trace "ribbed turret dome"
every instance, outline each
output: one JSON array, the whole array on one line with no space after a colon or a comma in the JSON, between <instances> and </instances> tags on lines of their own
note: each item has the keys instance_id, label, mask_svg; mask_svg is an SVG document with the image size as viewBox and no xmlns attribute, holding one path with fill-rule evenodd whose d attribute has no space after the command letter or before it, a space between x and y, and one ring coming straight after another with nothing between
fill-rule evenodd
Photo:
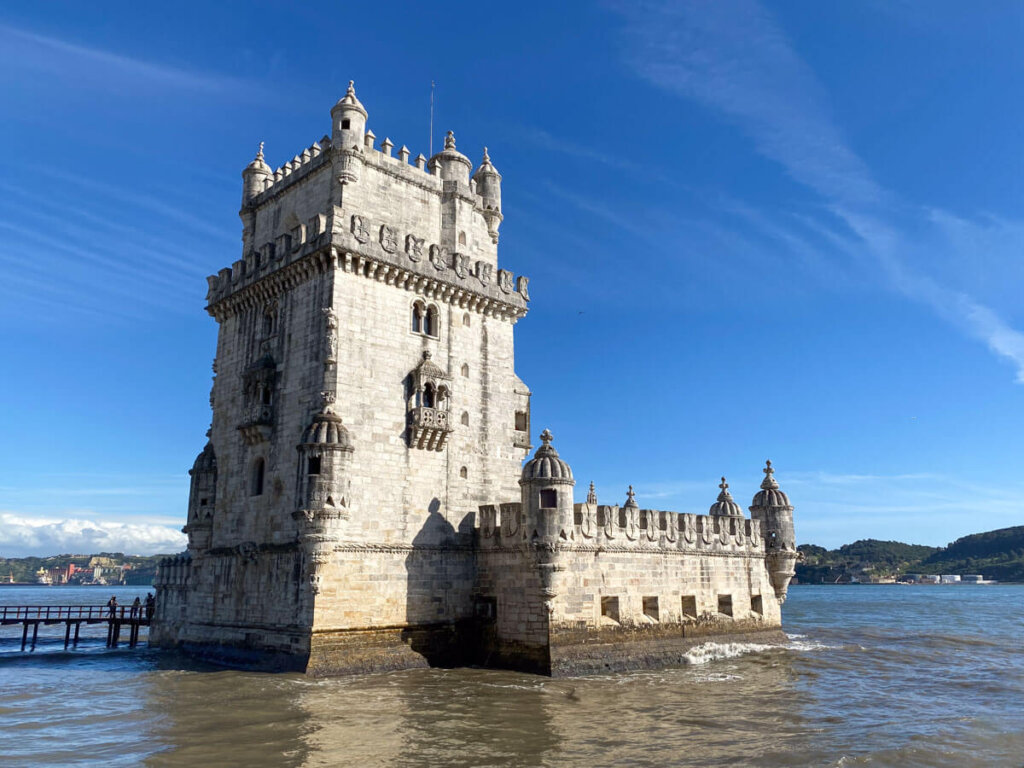
<instances>
[{"instance_id":1,"label":"ribbed turret dome","mask_svg":"<svg viewBox=\"0 0 1024 768\"><path fill-rule=\"evenodd\" d=\"M444 167L448 167L451 162L457 162L465 166L465 173L468 174L472 169L472 163L470 159L457 150L453 131L448 131L444 143L444 149L431 157L427 167L433 168L435 160L441 159Z\"/></svg>"},{"instance_id":2,"label":"ribbed turret dome","mask_svg":"<svg viewBox=\"0 0 1024 768\"><path fill-rule=\"evenodd\" d=\"M257 171L264 174L269 175L271 171L270 167L265 163L263 151L264 146L264 142L261 141L259 145L258 153L246 168L245 171Z\"/></svg>"},{"instance_id":3,"label":"ribbed turret dome","mask_svg":"<svg viewBox=\"0 0 1024 768\"><path fill-rule=\"evenodd\" d=\"M722 477L719 487L721 491L717 498L717 501L710 507L709 514L716 515L737 516L742 517L743 513L741 508L735 501L729 492L727 483L725 477Z\"/></svg>"},{"instance_id":4,"label":"ribbed turret dome","mask_svg":"<svg viewBox=\"0 0 1024 768\"><path fill-rule=\"evenodd\" d=\"M540 436L543 445L538 448L533 458L524 465L520 482L539 481L574 483L572 472L568 464L559 458L558 452L550 445L553 437L549 430L545 429Z\"/></svg>"},{"instance_id":5,"label":"ribbed turret dome","mask_svg":"<svg viewBox=\"0 0 1024 768\"><path fill-rule=\"evenodd\" d=\"M487 147L484 147L483 156L481 163L474 173L472 178L475 180L485 176L492 175L497 176L500 180L500 174L491 162L488 152Z\"/></svg>"},{"instance_id":6,"label":"ribbed turret dome","mask_svg":"<svg viewBox=\"0 0 1024 768\"><path fill-rule=\"evenodd\" d=\"M310 424L306 429L302 438L302 445L314 445L330 447L341 450L354 450L348 430L342 423L342 419L335 414L328 412L321 412L314 416Z\"/></svg>"},{"instance_id":7,"label":"ribbed turret dome","mask_svg":"<svg viewBox=\"0 0 1024 768\"><path fill-rule=\"evenodd\" d=\"M790 502L787 495L779 489L779 485L774 477L774 470L769 459L764 470L765 478L761 485L761 490L756 493L751 504L751 509L762 509L771 507L780 508L791 508Z\"/></svg>"},{"instance_id":8,"label":"ribbed turret dome","mask_svg":"<svg viewBox=\"0 0 1024 768\"><path fill-rule=\"evenodd\" d=\"M201 453L197 457L192 468L193 473L199 472L216 471L217 468L216 459L212 443L208 442Z\"/></svg>"},{"instance_id":9,"label":"ribbed turret dome","mask_svg":"<svg viewBox=\"0 0 1024 768\"><path fill-rule=\"evenodd\" d=\"M354 81L350 79L346 93L336 104L334 108L343 107L347 107L357 110L362 113L363 117L367 117L367 112L356 96L354 88Z\"/></svg>"}]
</instances>

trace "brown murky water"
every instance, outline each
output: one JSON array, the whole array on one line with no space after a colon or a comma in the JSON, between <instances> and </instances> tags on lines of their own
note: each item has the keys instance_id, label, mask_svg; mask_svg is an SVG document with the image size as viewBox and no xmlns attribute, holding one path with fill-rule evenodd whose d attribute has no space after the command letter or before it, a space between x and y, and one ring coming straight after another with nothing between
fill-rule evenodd
<instances>
[{"instance_id":1,"label":"brown murky water","mask_svg":"<svg viewBox=\"0 0 1024 768\"><path fill-rule=\"evenodd\" d=\"M65 655L57 642L28 657L13 652L10 641L0 647L0 766L123 766L669 766L1024 766L1024 587L796 587L786 607L790 644L785 647L706 645L690 655L691 665L664 671L558 680L487 670L421 670L328 680L201 668L153 651L105 651L98 645Z\"/></svg>"}]
</instances>

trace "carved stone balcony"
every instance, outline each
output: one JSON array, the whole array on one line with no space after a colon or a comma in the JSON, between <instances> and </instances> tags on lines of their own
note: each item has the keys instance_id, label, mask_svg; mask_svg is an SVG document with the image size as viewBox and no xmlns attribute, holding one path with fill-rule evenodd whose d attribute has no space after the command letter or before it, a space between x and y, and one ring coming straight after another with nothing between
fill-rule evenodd
<instances>
[{"instance_id":1,"label":"carved stone balcony","mask_svg":"<svg viewBox=\"0 0 1024 768\"><path fill-rule=\"evenodd\" d=\"M452 431L448 411L427 407L415 407L410 414L410 426L409 430L411 447L428 450L443 451L449 435Z\"/></svg>"},{"instance_id":2,"label":"carved stone balcony","mask_svg":"<svg viewBox=\"0 0 1024 768\"><path fill-rule=\"evenodd\" d=\"M243 417L243 422L238 428L242 433L243 437L247 444L254 445L270 439L274 415L273 405L261 404L256 404L246 408Z\"/></svg>"}]
</instances>

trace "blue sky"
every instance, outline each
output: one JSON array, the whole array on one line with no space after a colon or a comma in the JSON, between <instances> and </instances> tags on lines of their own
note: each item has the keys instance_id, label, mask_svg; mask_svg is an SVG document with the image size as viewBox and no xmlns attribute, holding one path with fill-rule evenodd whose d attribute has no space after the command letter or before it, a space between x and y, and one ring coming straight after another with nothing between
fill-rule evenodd
<instances>
[{"instance_id":1,"label":"blue sky","mask_svg":"<svg viewBox=\"0 0 1024 768\"><path fill-rule=\"evenodd\" d=\"M262 139L274 167L329 131L329 109L353 78L376 136L427 154L429 81L437 81L434 145L449 128L474 160L485 144L503 177L502 264L531 278L531 314L517 326L517 369L533 390L533 425L550 428L579 479L578 496L592 478L603 503L621 502L632 483L642 506L702 512L713 502L723 473L742 504L756 491L767 456L796 506L798 540L833 546L867 536L940 545L967 533L1024 523L1020 463L1024 389L1024 257L1024 155L1021 150L1024 7L1017 3L783 2L441 4L269 4L9 3L0 10L0 327L0 555L111 548L147 552L178 549L187 495L187 468L203 445L216 325L204 312L205 276L240 257L240 174Z\"/></svg>"}]
</instances>

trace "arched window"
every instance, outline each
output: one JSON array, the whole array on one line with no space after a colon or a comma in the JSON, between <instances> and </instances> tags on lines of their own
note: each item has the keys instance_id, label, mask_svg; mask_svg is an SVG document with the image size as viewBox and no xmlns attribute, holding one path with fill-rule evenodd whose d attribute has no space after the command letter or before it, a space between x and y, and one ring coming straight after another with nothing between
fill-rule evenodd
<instances>
[{"instance_id":1,"label":"arched window","mask_svg":"<svg viewBox=\"0 0 1024 768\"><path fill-rule=\"evenodd\" d=\"M252 495L257 496L262 495L264 487L265 463L264 458L257 458L253 466L252 475Z\"/></svg>"},{"instance_id":2,"label":"arched window","mask_svg":"<svg viewBox=\"0 0 1024 768\"><path fill-rule=\"evenodd\" d=\"M272 405L272 393L270 387L263 384L260 389L260 403L263 405Z\"/></svg>"},{"instance_id":3,"label":"arched window","mask_svg":"<svg viewBox=\"0 0 1024 768\"><path fill-rule=\"evenodd\" d=\"M419 333L423 331L423 305L418 302L413 304L412 313L412 331L415 333Z\"/></svg>"},{"instance_id":4,"label":"arched window","mask_svg":"<svg viewBox=\"0 0 1024 768\"><path fill-rule=\"evenodd\" d=\"M469 376L469 368L468 364L463 364L461 367L461 374L464 378Z\"/></svg>"},{"instance_id":5,"label":"arched window","mask_svg":"<svg viewBox=\"0 0 1024 768\"><path fill-rule=\"evenodd\" d=\"M471 324L471 319L469 313L464 313L463 320L463 325L468 328Z\"/></svg>"},{"instance_id":6,"label":"arched window","mask_svg":"<svg viewBox=\"0 0 1024 768\"><path fill-rule=\"evenodd\" d=\"M438 312L437 308L431 305L427 309L423 328L423 332L428 336L437 337L439 336L438 319Z\"/></svg>"},{"instance_id":7,"label":"arched window","mask_svg":"<svg viewBox=\"0 0 1024 768\"><path fill-rule=\"evenodd\" d=\"M431 408L435 407L435 390L433 384L427 383L424 388L423 392L422 401L422 406Z\"/></svg>"},{"instance_id":8,"label":"arched window","mask_svg":"<svg viewBox=\"0 0 1024 768\"><path fill-rule=\"evenodd\" d=\"M458 241L460 245L467 245L467 240L465 231L461 231L459 234Z\"/></svg>"},{"instance_id":9,"label":"arched window","mask_svg":"<svg viewBox=\"0 0 1024 768\"><path fill-rule=\"evenodd\" d=\"M264 312L263 319L263 327L262 331L264 336L269 336L273 334L275 330L275 312L269 308Z\"/></svg>"},{"instance_id":10,"label":"arched window","mask_svg":"<svg viewBox=\"0 0 1024 768\"><path fill-rule=\"evenodd\" d=\"M463 480L464 479L468 478L468 467L464 466L460 468L460 476Z\"/></svg>"},{"instance_id":11,"label":"arched window","mask_svg":"<svg viewBox=\"0 0 1024 768\"><path fill-rule=\"evenodd\" d=\"M468 412L464 411L461 416L461 424L465 426L469 426L469 416Z\"/></svg>"},{"instance_id":12,"label":"arched window","mask_svg":"<svg viewBox=\"0 0 1024 768\"><path fill-rule=\"evenodd\" d=\"M449 396L449 391L447 387L442 385L437 388L435 404L435 408L447 410L447 400Z\"/></svg>"}]
</instances>

